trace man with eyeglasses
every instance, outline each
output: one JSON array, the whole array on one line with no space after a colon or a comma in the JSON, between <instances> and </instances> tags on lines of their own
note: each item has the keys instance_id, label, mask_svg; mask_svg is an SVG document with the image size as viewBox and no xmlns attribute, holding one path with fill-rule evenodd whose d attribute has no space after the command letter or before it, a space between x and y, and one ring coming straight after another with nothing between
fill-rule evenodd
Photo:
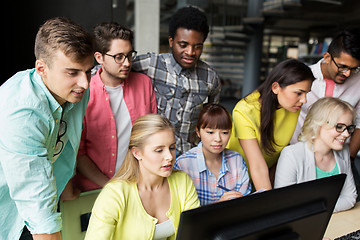
<instances>
[{"instance_id":1,"label":"man with eyeglasses","mask_svg":"<svg viewBox=\"0 0 360 240\"><path fill-rule=\"evenodd\" d=\"M60 233L62 226L61 214L57 211L59 198L69 180L73 176L75 169L77 152L79 147L82 123L89 97L89 83L93 66L93 40L91 34L77 24L68 19L62 18L54 18L45 22L38 31L35 41L35 53L36 59L34 68L19 72L4 83L0 88L0 239L22 240L37 239L52 240L61 239Z\"/></svg>"},{"instance_id":2,"label":"man with eyeglasses","mask_svg":"<svg viewBox=\"0 0 360 240\"><path fill-rule=\"evenodd\" d=\"M104 186L120 167L127 152L133 122L139 117L143 115L157 112L157 107L156 100L151 81L146 75L139 73L131 72L132 61L135 59L136 55L132 45L133 39L133 32L129 29L115 22L101 23L94 28L95 46L95 59L102 66L91 79L90 88L90 98L83 124L83 129L78 157L78 164L77 168L78 172L74 179L74 185L82 191L87 191L100 188Z\"/></svg>"},{"instance_id":3,"label":"man with eyeglasses","mask_svg":"<svg viewBox=\"0 0 360 240\"><path fill-rule=\"evenodd\" d=\"M299 116L297 126L291 141L291 144L296 143L306 115L310 106L320 98L327 96L336 97L348 102L355 108L357 113L356 123L356 128L352 135L350 142L350 151L351 159L355 159L360 147L360 93L359 95L360 84L360 28L350 28L342 31L337 34L329 46L328 51L324 54L323 58L314 65L310 66L316 79L313 82L311 90L307 95L307 103L303 105ZM355 178L358 174L354 171Z\"/></svg>"},{"instance_id":4,"label":"man with eyeglasses","mask_svg":"<svg viewBox=\"0 0 360 240\"><path fill-rule=\"evenodd\" d=\"M219 78L215 70L206 63L200 59L203 49L203 45L209 32L209 28L206 16L201 10L195 7L189 6L179 9L171 18L169 25L169 45L171 49L171 53L164 53L160 54L150 53L139 56L133 63L133 70L144 73L152 79L156 96L158 107L158 113L169 119L175 128L176 144L176 155L178 156L194 147L195 128L200 111L205 103L219 103L221 86Z\"/></svg>"}]
</instances>

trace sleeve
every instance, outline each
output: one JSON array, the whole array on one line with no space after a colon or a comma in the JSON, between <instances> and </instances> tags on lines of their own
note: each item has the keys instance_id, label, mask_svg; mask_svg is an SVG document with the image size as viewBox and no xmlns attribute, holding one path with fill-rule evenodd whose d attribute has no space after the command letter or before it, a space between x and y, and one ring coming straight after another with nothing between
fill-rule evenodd
<instances>
[{"instance_id":1,"label":"sleeve","mask_svg":"<svg viewBox=\"0 0 360 240\"><path fill-rule=\"evenodd\" d=\"M150 93L150 105L151 113L156 114L157 112L157 105L156 96L154 91L153 86L150 79L149 78L150 85L149 89Z\"/></svg>"},{"instance_id":2,"label":"sleeve","mask_svg":"<svg viewBox=\"0 0 360 240\"><path fill-rule=\"evenodd\" d=\"M221 85L219 77L215 72L214 86L212 90L211 89L210 94L208 100L209 98L209 103L219 103L220 99Z\"/></svg>"},{"instance_id":3,"label":"sleeve","mask_svg":"<svg viewBox=\"0 0 360 240\"><path fill-rule=\"evenodd\" d=\"M274 188L279 188L295 184L297 183L297 176L296 161L299 161L299 159L296 159L295 152L293 152L290 146L286 147L282 150L277 164L275 176Z\"/></svg>"},{"instance_id":4,"label":"sleeve","mask_svg":"<svg viewBox=\"0 0 360 240\"><path fill-rule=\"evenodd\" d=\"M245 161L241 155L239 154L237 154L238 161L242 162L241 163L241 172L240 177L241 175L240 187L238 191L240 192L245 196L251 193L251 189L252 189L250 182L247 165L246 165Z\"/></svg>"},{"instance_id":5,"label":"sleeve","mask_svg":"<svg viewBox=\"0 0 360 240\"><path fill-rule=\"evenodd\" d=\"M356 128L359 128L360 130L360 101L354 106L356 113L356 118L355 120Z\"/></svg>"},{"instance_id":6,"label":"sleeve","mask_svg":"<svg viewBox=\"0 0 360 240\"><path fill-rule=\"evenodd\" d=\"M180 159L176 159L175 164L174 162L174 167L172 167L176 170L181 170L180 161Z\"/></svg>"},{"instance_id":7,"label":"sleeve","mask_svg":"<svg viewBox=\"0 0 360 240\"><path fill-rule=\"evenodd\" d=\"M355 184L352 172L350 161L350 155L348 146L346 145L343 150L342 153L344 157L344 159L340 159L340 161L344 161L344 169L339 171L346 174L346 179L343 187L339 197L335 206L334 212L342 211L347 210L351 208L355 205L357 196L357 193Z\"/></svg>"},{"instance_id":8,"label":"sleeve","mask_svg":"<svg viewBox=\"0 0 360 240\"><path fill-rule=\"evenodd\" d=\"M122 201L116 197L115 191L110 187L111 183L103 188L95 202L92 211L89 223L86 233L85 240L108 240L112 238L116 229L116 226L119 220L122 216L123 207Z\"/></svg>"},{"instance_id":9,"label":"sleeve","mask_svg":"<svg viewBox=\"0 0 360 240\"><path fill-rule=\"evenodd\" d=\"M9 189L9 193L12 199L15 203L19 214L23 219L32 234L48 234L57 232L61 230L61 217L57 210L57 192L56 183L47 147L52 132L49 122L48 115L41 113L45 110L40 108L28 107L19 109L13 107L2 112L0 119L0 130L1 134L0 141L0 146L1 156L0 161L6 183Z\"/></svg>"},{"instance_id":10,"label":"sleeve","mask_svg":"<svg viewBox=\"0 0 360 240\"><path fill-rule=\"evenodd\" d=\"M143 54L138 56L133 60L132 64L132 68L135 72L139 72L147 75L147 72L151 62L151 56L155 53L146 53L148 54Z\"/></svg>"},{"instance_id":11,"label":"sleeve","mask_svg":"<svg viewBox=\"0 0 360 240\"><path fill-rule=\"evenodd\" d=\"M236 137L240 139L252 139L257 138L256 134L255 125L251 119L251 117L255 117L250 115L246 110L246 107L241 104L237 104L233 112L233 120L234 124L235 136Z\"/></svg>"},{"instance_id":12,"label":"sleeve","mask_svg":"<svg viewBox=\"0 0 360 240\"><path fill-rule=\"evenodd\" d=\"M86 144L85 141L86 143L87 127L86 120L86 116L85 114L83 121L83 127L81 137L78 153L78 155L82 155L87 154L86 148Z\"/></svg>"},{"instance_id":13,"label":"sleeve","mask_svg":"<svg viewBox=\"0 0 360 240\"><path fill-rule=\"evenodd\" d=\"M200 206L200 204L196 190L196 189L190 177L184 172L185 179L186 185L186 196L185 200L184 209L181 210L184 211L196 208Z\"/></svg>"}]
</instances>

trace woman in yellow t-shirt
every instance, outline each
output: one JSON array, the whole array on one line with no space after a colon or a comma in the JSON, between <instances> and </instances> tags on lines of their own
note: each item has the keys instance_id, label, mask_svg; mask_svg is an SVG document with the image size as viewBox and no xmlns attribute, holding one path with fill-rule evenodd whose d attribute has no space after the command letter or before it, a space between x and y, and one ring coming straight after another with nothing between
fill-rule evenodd
<instances>
[{"instance_id":1,"label":"woman in yellow t-shirt","mask_svg":"<svg viewBox=\"0 0 360 240\"><path fill-rule=\"evenodd\" d=\"M277 160L282 149L289 143L295 129L301 106L306 102L306 95L310 90L314 77L309 67L297 60L293 59L289 59L280 63L272 70L267 78L260 86L260 87L243 99L238 102L233 111L233 119L234 125L230 139L227 147L242 154L245 159L248 166L251 177L256 190L263 189L271 190Z\"/></svg>"}]
</instances>

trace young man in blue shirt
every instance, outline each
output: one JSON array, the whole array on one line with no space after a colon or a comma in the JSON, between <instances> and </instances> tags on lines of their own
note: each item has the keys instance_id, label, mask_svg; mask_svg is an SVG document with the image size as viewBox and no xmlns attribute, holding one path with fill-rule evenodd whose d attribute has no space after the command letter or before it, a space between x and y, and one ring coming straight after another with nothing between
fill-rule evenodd
<instances>
[{"instance_id":1,"label":"young man in blue shirt","mask_svg":"<svg viewBox=\"0 0 360 240\"><path fill-rule=\"evenodd\" d=\"M93 64L93 41L91 35L85 31L82 27L67 19L61 18L56 18L46 21L40 28L35 39L35 68L17 73L0 87L0 197L0 239L61 239L60 232L62 226L60 213L56 212L59 198L69 179L73 176L76 156L79 146L83 120L89 96L88 88Z\"/></svg>"}]
</instances>

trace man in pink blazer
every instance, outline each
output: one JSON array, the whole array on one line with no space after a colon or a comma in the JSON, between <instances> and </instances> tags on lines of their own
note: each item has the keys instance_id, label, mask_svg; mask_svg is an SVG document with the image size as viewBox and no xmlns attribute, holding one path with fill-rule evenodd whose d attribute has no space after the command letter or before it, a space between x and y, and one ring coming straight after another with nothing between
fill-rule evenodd
<instances>
[{"instance_id":1,"label":"man in pink blazer","mask_svg":"<svg viewBox=\"0 0 360 240\"><path fill-rule=\"evenodd\" d=\"M151 81L146 75L139 73L131 72L132 61L136 56L136 52L132 47L133 33L131 30L116 23L103 23L98 25L94 28L95 46L95 59L102 66L91 79L90 88L90 98L85 115L78 157L77 174L74 179L75 186L82 191L87 191L103 187L114 174L121 165L127 151L133 122L139 117L146 114L157 112L157 104Z\"/></svg>"}]
</instances>

